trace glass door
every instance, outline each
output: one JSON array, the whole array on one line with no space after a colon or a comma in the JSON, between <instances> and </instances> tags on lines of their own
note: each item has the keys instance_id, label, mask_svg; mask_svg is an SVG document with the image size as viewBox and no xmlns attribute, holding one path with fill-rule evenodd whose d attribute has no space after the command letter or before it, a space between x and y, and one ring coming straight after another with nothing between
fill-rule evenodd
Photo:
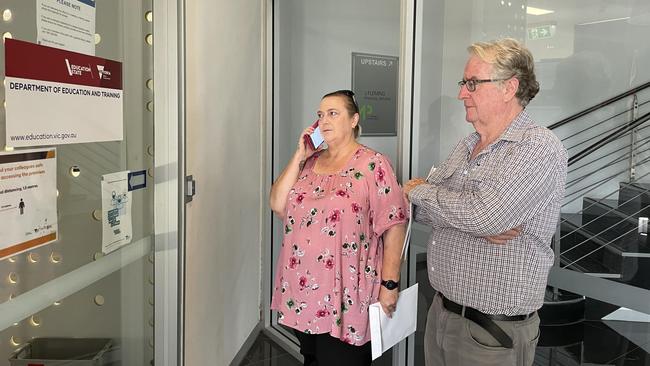
<instances>
[{"instance_id":1,"label":"glass door","mask_svg":"<svg viewBox=\"0 0 650 366\"><path fill-rule=\"evenodd\" d=\"M5 103L0 119L0 169L3 173L3 193L9 192L9 181L13 179L24 191L20 203L7 202L8 194L0 195L3 209L0 220L17 223L3 226L0 235L0 365L34 363L47 358L73 359L95 356L112 365L154 365L154 329L167 330L168 326L156 322L172 320L155 314L154 288L165 289L165 283L176 276L175 268L156 267L157 274L168 273L167 278L154 274L154 262L169 259L155 249L157 243L154 233L165 233L167 238L177 235L175 226L159 220L154 231L154 212L176 214L177 187L171 187L171 195L154 197L157 148L167 152L170 146L154 146L163 132L172 135L177 132L177 124L161 125L154 136L153 1L72 0L68 1L35 0L27 1L2 0L0 27L4 40L0 53L0 65L6 76L1 96ZM11 169L25 169L26 175L5 179ZM155 295L175 304L177 297L175 291L166 298ZM25 232L26 221L33 226L33 232ZM175 180L178 173L172 172L169 177ZM158 333L160 342L168 336ZM177 161L175 155L164 162Z\"/></svg>"},{"instance_id":2,"label":"glass door","mask_svg":"<svg viewBox=\"0 0 650 366\"><path fill-rule=\"evenodd\" d=\"M323 95L336 90L347 89L355 90L357 101L360 105L362 130L372 131L373 118L380 115L386 118L386 129L363 133L359 141L389 157L398 175L401 167L401 120L398 114L399 86L402 81L401 69L401 56L402 2L398 0L368 1L364 0L346 1L279 0L272 2L273 33L272 108L272 180L276 179L293 154L299 134L316 119L316 111ZM387 78L387 88L381 89L390 93L393 109L380 112L370 110L372 103L364 99L369 94L361 91L370 80L363 80L361 58L393 65L391 71L370 77ZM272 216L272 247L268 259L267 289L272 289L276 263L282 242L283 234L282 221ZM265 302L271 330L285 342L292 342L295 351L297 343L290 329L277 324L277 313L268 310L271 291L267 291ZM397 355L392 349L374 363L380 365L400 364Z\"/></svg>"}]
</instances>

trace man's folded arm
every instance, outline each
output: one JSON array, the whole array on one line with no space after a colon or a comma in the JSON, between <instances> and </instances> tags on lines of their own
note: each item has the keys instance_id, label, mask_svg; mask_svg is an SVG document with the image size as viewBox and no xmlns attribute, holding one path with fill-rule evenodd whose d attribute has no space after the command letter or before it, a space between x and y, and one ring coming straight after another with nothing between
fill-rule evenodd
<instances>
[{"instance_id":1,"label":"man's folded arm","mask_svg":"<svg viewBox=\"0 0 650 366\"><path fill-rule=\"evenodd\" d=\"M439 185L424 184L416 187L409 194L409 198L416 207L416 221L429 223L435 228L452 227L479 237L497 235L520 225L529 219L552 199L559 175L558 164L566 164L558 154L552 152L543 154L534 153L525 159L511 158L504 163L508 166L501 174L486 178L477 184L473 190L453 191Z\"/></svg>"}]
</instances>

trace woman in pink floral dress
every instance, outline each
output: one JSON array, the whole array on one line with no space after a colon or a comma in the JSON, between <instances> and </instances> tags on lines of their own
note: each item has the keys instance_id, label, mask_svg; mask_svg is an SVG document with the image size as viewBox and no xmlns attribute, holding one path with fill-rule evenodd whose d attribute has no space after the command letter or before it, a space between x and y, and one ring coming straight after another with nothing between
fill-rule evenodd
<instances>
[{"instance_id":1,"label":"woman in pink floral dress","mask_svg":"<svg viewBox=\"0 0 650 366\"><path fill-rule=\"evenodd\" d=\"M272 187L270 201L271 208L284 222L284 235L273 292L272 308L278 311L280 323L294 329L299 340L306 365L370 365L371 359L368 306L378 300L386 313L391 314L395 309L398 293L394 283L399 281L400 259L407 217L407 210L402 191L387 158L356 141L359 131L359 118L358 107L351 91L343 90L323 96L318 110L319 126L328 149L314 151L302 138L314 132L312 127L306 128L299 139L297 149L292 159Z\"/></svg>"}]
</instances>

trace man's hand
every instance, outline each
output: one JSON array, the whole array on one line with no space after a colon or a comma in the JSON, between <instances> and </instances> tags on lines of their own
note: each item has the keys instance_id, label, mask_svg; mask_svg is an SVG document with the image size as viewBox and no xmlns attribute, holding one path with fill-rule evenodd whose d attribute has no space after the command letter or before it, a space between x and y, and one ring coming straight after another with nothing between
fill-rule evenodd
<instances>
[{"instance_id":1,"label":"man's hand","mask_svg":"<svg viewBox=\"0 0 650 366\"><path fill-rule=\"evenodd\" d=\"M403 191L407 198L410 191L412 190L416 187L422 184L426 184L426 181L422 178L413 178L405 183L403 187Z\"/></svg>"},{"instance_id":2,"label":"man's hand","mask_svg":"<svg viewBox=\"0 0 650 366\"><path fill-rule=\"evenodd\" d=\"M523 227L519 226L497 235L484 237L487 240L491 243L496 244L505 244L506 242L515 238L521 234L522 228Z\"/></svg>"},{"instance_id":3,"label":"man's hand","mask_svg":"<svg viewBox=\"0 0 650 366\"><path fill-rule=\"evenodd\" d=\"M389 290L383 286L380 286L380 291L378 300L381 305L383 310L386 315L390 318L392 317L392 313L396 310L396 305L398 300L399 294L399 287L392 290Z\"/></svg>"}]
</instances>

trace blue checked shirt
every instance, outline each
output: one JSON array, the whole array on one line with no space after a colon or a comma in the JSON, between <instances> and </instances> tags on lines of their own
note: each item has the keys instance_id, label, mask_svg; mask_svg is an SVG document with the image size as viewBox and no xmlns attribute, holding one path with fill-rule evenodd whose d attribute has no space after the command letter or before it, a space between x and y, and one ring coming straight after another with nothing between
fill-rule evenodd
<instances>
[{"instance_id":1,"label":"blue checked shirt","mask_svg":"<svg viewBox=\"0 0 650 366\"><path fill-rule=\"evenodd\" d=\"M526 111L522 111L499 138L471 160L471 154L480 137L476 132L462 140L448 157L427 179L427 184L419 185L408 194L415 207L415 220L433 227L427 258L429 279L434 288L453 301L488 314L521 315L533 312L542 307L548 273L554 261L554 255L550 245L559 217L567 171L567 153L559 139L548 129L535 125ZM522 233L516 238L502 245L490 243L483 237L502 233L517 226L522 226Z\"/></svg>"}]
</instances>

